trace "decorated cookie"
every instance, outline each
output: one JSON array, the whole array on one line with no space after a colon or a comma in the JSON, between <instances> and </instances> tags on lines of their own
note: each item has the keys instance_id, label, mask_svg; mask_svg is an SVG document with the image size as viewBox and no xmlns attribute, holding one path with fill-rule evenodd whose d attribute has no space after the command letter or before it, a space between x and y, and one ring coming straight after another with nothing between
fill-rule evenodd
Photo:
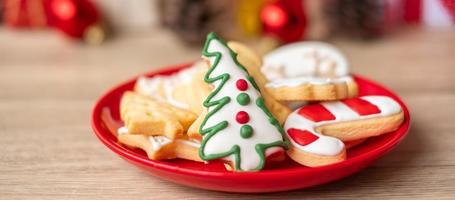
<instances>
[{"instance_id":1,"label":"decorated cookie","mask_svg":"<svg viewBox=\"0 0 455 200\"><path fill-rule=\"evenodd\" d=\"M272 114L266 106L260 90L253 77L248 73L247 69L238 62L236 54L225 42L217 37L213 32L208 35L202 54L209 63L210 67L204 78L205 82L213 86L213 89L203 104L207 109L207 113L199 116L201 123L199 127L199 132L202 136L201 146L198 151L201 159L207 161L217 159L222 159L227 161L235 171L254 171L261 170L264 166L268 155L272 155L283 150L286 145L284 132L279 122Z\"/></svg>"},{"instance_id":2,"label":"decorated cookie","mask_svg":"<svg viewBox=\"0 0 455 200\"><path fill-rule=\"evenodd\" d=\"M349 75L348 62L341 52L334 47L328 44L319 42L300 42L287 45L279 48L271 52L264 57L264 62L261 70L268 80L265 86L272 95L277 99L283 101L311 101L336 100L357 96L357 86L353 78Z\"/></svg>"},{"instance_id":3,"label":"decorated cookie","mask_svg":"<svg viewBox=\"0 0 455 200\"><path fill-rule=\"evenodd\" d=\"M363 96L363 97L348 99L340 101L328 102L320 103L320 105L328 111L325 119L319 120L316 130L326 135L336 137L346 142L349 141L353 141L380 135L386 133L396 130L400 126L404 119L404 115L399 103L389 97L383 96ZM301 108L311 110L311 106L306 107ZM313 104L313 106L319 104Z\"/></svg>"},{"instance_id":4,"label":"decorated cookie","mask_svg":"<svg viewBox=\"0 0 455 200\"><path fill-rule=\"evenodd\" d=\"M402 122L404 117L401 107L397 102L389 97L383 96L364 96L358 98L348 99L340 101L325 102L314 104L310 104L296 110L289 116L285 124L285 129L288 137L292 145L287 154L293 159L303 165L310 166L319 166L341 161L345 159L345 146L342 141L349 142L350 146L361 142L366 138L390 132L396 130Z\"/></svg>"},{"instance_id":5,"label":"decorated cookie","mask_svg":"<svg viewBox=\"0 0 455 200\"><path fill-rule=\"evenodd\" d=\"M165 136L150 136L138 134L130 133L126 127L122 127L118 129L117 137L119 142L128 146L136 148L140 148L146 152L149 159L155 160L159 160L179 158L189 160L197 161L201 162L198 152L200 146L200 142L195 140L191 140L186 138L180 138L173 140Z\"/></svg>"},{"instance_id":6,"label":"decorated cookie","mask_svg":"<svg viewBox=\"0 0 455 200\"><path fill-rule=\"evenodd\" d=\"M238 62L245 67L248 72L255 80L263 98L266 106L270 111L275 118L283 125L287 117L292 111L286 105L281 102L277 101L265 88L265 84L267 81L263 74L260 72L261 60L257 54L252 50L243 44L241 43L231 41L227 43L229 48L230 48L236 53ZM213 90L213 87L205 82L201 84L202 83L194 80L195 84L191 88L198 88L199 93L203 93L198 97L203 97L207 98L208 94ZM201 135L199 131L199 128L204 118L198 118L194 123L189 129L187 133L192 138L196 139L201 140ZM201 113L201 115L206 115L206 108ZM198 101L201 106L203 101ZM200 80L203 82L203 79Z\"/></svg>"},{"instance_id":7,"label":"decorated cookie","mask_svg":"<svg viewBox=\"0 0 455 200\"><path fill-rule=\"evenodd\" d=\"M155 100L133 92L125 92L122 97L120 104L120 116L126 127L130 130L132 134L137 134L153 136L160 135L173 139L177 137L181 137L191 124L195 121L197 116L194 113L187 110L178 108L166 103L159 102Z\"/></svg>"},{"instance_id":8,"label":"decorated cookie","mask_svg":"<svg viewBox=\"0 0 455 200\"><path fill-rule=\"evenodd\" d=\"M205 62L199 61L192 66L188 68L171 75L159 75L151 77L139 77L135 85L135 91L142 95L150 97L160 102L167 103L175 107L192 111L196 114L199 114L202 110L201 102L207 97L202 95L205 85L198 83L203 78L208 68Z\"/></svg>"}]
</instances>

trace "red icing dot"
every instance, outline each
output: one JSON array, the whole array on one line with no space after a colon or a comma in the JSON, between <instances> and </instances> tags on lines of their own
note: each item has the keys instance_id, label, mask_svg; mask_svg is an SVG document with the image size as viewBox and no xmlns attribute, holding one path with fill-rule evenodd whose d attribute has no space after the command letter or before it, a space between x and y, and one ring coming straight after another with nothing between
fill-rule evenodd
<instances>
[{"instance_id":1,"label":"red icing dot","mask_svg":"<svg viewBox=\"0 0 455 200\"><path fill-rule=\"evenodd\" d=\"M236 85L237 89L242 90L240 91L244 91L248 89L248 85L247 81L243 79L240 79L236 81Z\"/></svg>"},{"instance_id":2,"label":"red icing dot","mask_svg":"<svg viewBox=\"0 0 455 200\"><path fill-rule=\"evenodd\" d=\"M239 111L236 115L236 121L241 124L245 124L245 123L249 122L249 116L247 112L243 111Z\"/></svg>"}]
</instances>

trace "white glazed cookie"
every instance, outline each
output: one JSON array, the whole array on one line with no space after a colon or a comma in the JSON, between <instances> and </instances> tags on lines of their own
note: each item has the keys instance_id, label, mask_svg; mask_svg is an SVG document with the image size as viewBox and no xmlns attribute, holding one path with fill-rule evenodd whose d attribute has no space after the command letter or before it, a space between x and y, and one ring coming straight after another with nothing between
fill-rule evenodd
<instances>
[{"instance_id":1,"label":"white glazed cookie","mask_svg":"<svg viewBox=\"0 0 455 200\"><path fill-rule=\"evenodd\" d=\"M402 122L404 117L401 107L397 102L389 97L383 96L363 96L363 97L348 99L341 101L333 101L307 105L294 111L288 118L285 124L285 129L292 146L287 154L293 159L303 165L310 166L318 166L325 165L341 161L345 159L345 146L342 142L360 142L366 138L390 132L396 130Z\"/></svg>"},{"instance_id":2,"label":"white glazed cookie","mask_svg":"<svg viewBox=\"0 0 455 200\"><path fill-rule=\"evenodd\" d=\"M202 101L197 102L198 97L194 97L198 91L199 87L193 88L194 83L197 79L201 79L207 68L206 62L198 61L192 66L186 69L184 69L174 74L168 75L159 75L151 77L139 77L135 85L135 91L143 95L148 96L159 101L167 103L178 108L190 110L197 114L200 114L200 106L195 106L195 104L200 105Z\"/></svg>"},{"instance_id":3,"label":"white glazed cookie","mask_svg":"<svg viewBox=\"0 0 455 200\"><path fill-rule=\"evenodd\" d=\"M263 64L261 71L269 81L265 87L273 94L276 99L284 101L297 101L334 100L357 96L357 87L355 82L349 74L348 62L342 53L334 47L328 44L319 42L300 42L287 45L279 48L265 55Z\"/></svg>"}]
</instances>

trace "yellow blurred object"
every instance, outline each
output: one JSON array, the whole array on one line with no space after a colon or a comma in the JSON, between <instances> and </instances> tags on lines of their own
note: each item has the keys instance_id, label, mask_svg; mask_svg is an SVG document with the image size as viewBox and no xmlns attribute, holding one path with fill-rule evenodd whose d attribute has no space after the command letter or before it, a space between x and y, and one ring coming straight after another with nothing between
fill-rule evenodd
<instances>
[{"instance_id":1,"label":"yellow blurred object","mask_svg":"<svg viewBox=\"0 0 455 200\"><path fill-rule=\"evenodd\" d=\"M92 45L99 45L103 43L105 41L106 37L106 29L100 24L96 24L87 28L87 29L84 33L84 34L83 38L86 43Z\"/></svg>"},{"instance_id":2,"label":"yellow blurred object","mask_svg":"<svg viewBox=\"0 0 455 200\"><path fill-rule=\"evenodd\" d=\"M260 39L258 43L257 50L258 54L263 56L264 55L276 48L280 46L282 44L276 39L271 37L265 36L261 38Z\"/></svg>"},{"instance_id":3,"label":"yellow blurred object","mask_svg":"<svg viewBox=\"0 0 455 200\"><path fill-rule=\"evenodd\" d=\"M266 0L238 0L237 2L238 6L237 13L237 20L241 30L246 36L256 36L260 35L262 31L262 27L260 19L260 12Z\"/></svg>"}]
</instances>

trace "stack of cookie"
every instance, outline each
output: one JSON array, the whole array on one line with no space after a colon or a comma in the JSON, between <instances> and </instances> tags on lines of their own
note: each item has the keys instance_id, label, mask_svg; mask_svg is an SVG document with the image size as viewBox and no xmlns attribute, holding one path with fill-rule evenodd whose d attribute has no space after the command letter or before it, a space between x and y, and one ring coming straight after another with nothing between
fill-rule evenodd
<instances>
[{"instance_id":1,"label":"stack of cookie","mask_svg":"<svg viewBox=\"0 0 455 200\"><path fill-rule=\"evenodd\" d=\"M298 43L283 47L265 56L264 65L256 54L244 45L234 42L227 43L212 33L208 35L202 54L204 59L190 67L168 76L141 77L137 80L134 91L127 92L123 95L120 106L121 118L125 125L118 130L117 137L119 142L128 146L144 149L150 159L157 160L180 158L199 162L215 160L223 160L228 170L241 171L255 171L263 169L267 162L282 161L287 154L290 158L303 165L312 167L326 165L346 160L346 149L362 142L367 138L395 130L403 120L403 113L398 103L388 97L378 96L357 97L357 87L353 78L349 76L348 65L343 55L336 49L326 44L318 43Z\"/></svg>"}]
</instances>

